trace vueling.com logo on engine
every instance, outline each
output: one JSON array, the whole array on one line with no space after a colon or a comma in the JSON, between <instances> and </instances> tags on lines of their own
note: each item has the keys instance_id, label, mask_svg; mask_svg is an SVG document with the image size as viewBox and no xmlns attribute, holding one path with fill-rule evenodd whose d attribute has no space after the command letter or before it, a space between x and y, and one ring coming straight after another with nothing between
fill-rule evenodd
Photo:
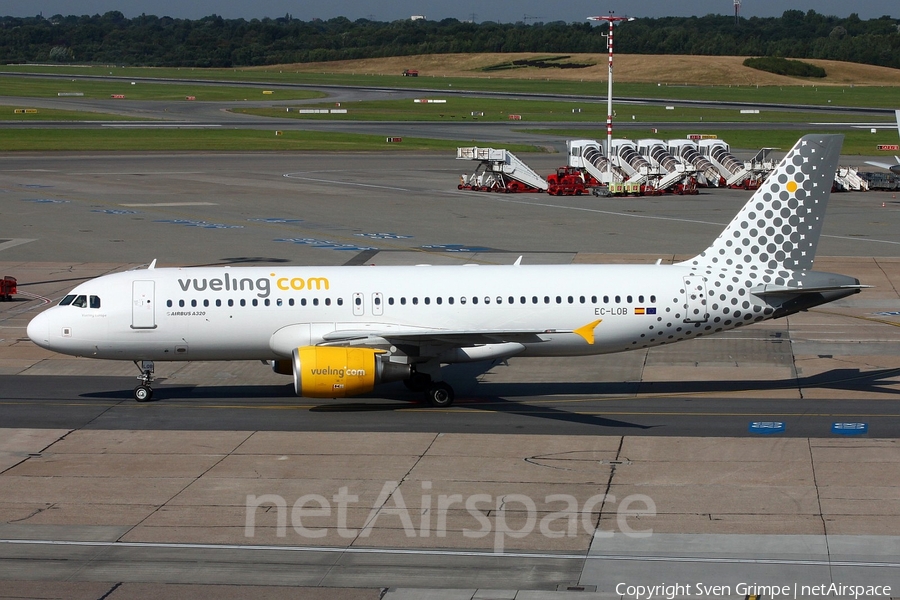
<instances>
[{"instance_id":1,"label":"vueling.com logo on engine","mask_svg":"<svg viewBox=\"0 0 900 600\"><path fill-rule=\"evenodd\" d=\"M330 367L310 369L311 375L326 376L334 376L338 378L343 378L345 375L350 376L365 377L368 372L364 369L351 369L346 366L342 368L334 368Z\"/></svg>"}]
</instances>

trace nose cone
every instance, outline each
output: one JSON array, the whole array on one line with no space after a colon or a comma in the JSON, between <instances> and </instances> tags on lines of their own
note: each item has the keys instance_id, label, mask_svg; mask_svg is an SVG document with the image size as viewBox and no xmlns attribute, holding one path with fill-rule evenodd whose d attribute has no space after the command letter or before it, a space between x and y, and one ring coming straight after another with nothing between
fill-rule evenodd
<instances>
[{"instance_id":1,"label":"nose cone","mask_svg":"<svg viewBox=\"0 0 900 600\"><path fill-rule=\"evenodd\" d=\"M27 327L27 336L37 345L44 348L49 348L50 343L49 336L49 318L45 312L38 315L31 320Z\"/></svg>"}]
</instances>

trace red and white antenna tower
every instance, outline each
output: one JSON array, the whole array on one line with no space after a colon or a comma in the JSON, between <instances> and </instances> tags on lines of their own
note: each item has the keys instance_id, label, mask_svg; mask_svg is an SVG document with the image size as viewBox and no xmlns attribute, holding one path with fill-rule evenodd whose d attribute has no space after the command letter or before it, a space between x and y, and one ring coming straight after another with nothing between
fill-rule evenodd
<instances>
[{"instance_id":1,"label":"red and white antenna tower","mask_svg":"<svg viewBox=\"0 0 900 600\"><path fill-rule=\"evenodd\" d=\"M607 35L609 59L608 66L608 95L607 138L606 155L608 159L608 167L609 183L612 183L612 163L611 156L612 126L613 110L612 105L613 91L613 33L615 24L619 22L631 21L635 20L634 17L620 17L614 16L613 12L606 16L600 16L588 17L586 20L606 22L609 24L609 31Z\"/></svg>"},{"instance_id":2,"label":"red and white antenna tower","mask_svg":"<svg viewBox=\"0 0 900 600\"><path fill-rule=\"evenodd\" d=\"M739 25L740 14L740 10L742 2L742 0L733 0L735 17L735 25Z\"/></svg>"}]
</instances>

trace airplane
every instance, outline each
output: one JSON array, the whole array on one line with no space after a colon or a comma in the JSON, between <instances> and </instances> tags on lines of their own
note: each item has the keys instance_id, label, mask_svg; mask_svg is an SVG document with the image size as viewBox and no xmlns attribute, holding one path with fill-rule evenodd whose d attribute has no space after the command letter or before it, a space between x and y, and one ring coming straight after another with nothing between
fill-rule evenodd
<instances>
[{"instance_id":1,"label":"airplane","mask_svg":"<svg viewBox=\"0 0 900 600\"><path fill-rule=\"evenodd\" d=\"M105 275L78 285L57 304L34 317L27 326L28 335L39 347L74 356L133 361L140 371L134 400L151 400L155 361L261 360L278 373L292 376L297 396L333 399L367 393L380 383L403 381L410 389L425 392L426 402L438 408L452 405L455 391L441 376L442 364L526 357L579 356L643 349L697 338L788 315L858 293L865 287L854 277L811 270L844 136L815 134L803 136L713 243L692 259L670 265L522 265L521 257L511 265L293 267L289 266L156 268L156 260L146 268Z\"/></svg>"},{"instance_id":2,"label":"airplane","mask_svg":"<svg viewBox=\"0 0 900 600\"><path fill-rule=\"evenodd\" d=\"M900 175L900 156L895 156L896 163L894 164L885 163L874 161L866 161L866 164L879 167L890 171L895 174ZM900 109L895 111L898 129L900 133Z\"/></svg>"}]
</instances>

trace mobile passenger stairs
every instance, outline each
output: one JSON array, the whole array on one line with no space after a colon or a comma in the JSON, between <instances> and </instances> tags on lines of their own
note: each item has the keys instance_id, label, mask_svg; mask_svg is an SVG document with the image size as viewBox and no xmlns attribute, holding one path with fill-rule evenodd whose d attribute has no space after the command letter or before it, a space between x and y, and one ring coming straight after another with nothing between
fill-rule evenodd
<instances>
[{"instance_id":1,"label":"mobile passenger stairs","mask_svg":"<svg viewBox=\"0 0 900 600\"><path fill-rule=\"evenodd\" d=\"M637 142L638 152L662 174L656 184L656 188L661 191L673 193L681 195L686 194L696 195L698 191L697 186L696 171L693 166L680 160L670 152L668 144L658 139L642 139Z\"/></svg>"},{"instance_id":2,"label":"mobile passenger stairs","mask_svg":"<svg viewBox=\"0 0 900 600\"><path fill-rule=\"evenodd\" d=\"M548 182L540 176L512 153L504 149L500 149L473 147L458 147L456 159L478 161L479 164L471 175L462 175L457 189L463 190L503 192L543 192L549 189Z\"/></svg>"},{"instance_id":3,"label":"mobile passenger stairs","mask_svg":"<svg viewBox=\"0 0 900 600\"><path fill-rule=\"evenodd\" d=\"M774 168L774 163L767 158L769 152L775 148L763 148L752 160L745 163L741 161L731 153L729 144L717 139L701 139L698 143L701 155L709 160L719 171L725 183L729 188L736 189L754 190L758 188Z\"/></svg>"}]
</instances>

